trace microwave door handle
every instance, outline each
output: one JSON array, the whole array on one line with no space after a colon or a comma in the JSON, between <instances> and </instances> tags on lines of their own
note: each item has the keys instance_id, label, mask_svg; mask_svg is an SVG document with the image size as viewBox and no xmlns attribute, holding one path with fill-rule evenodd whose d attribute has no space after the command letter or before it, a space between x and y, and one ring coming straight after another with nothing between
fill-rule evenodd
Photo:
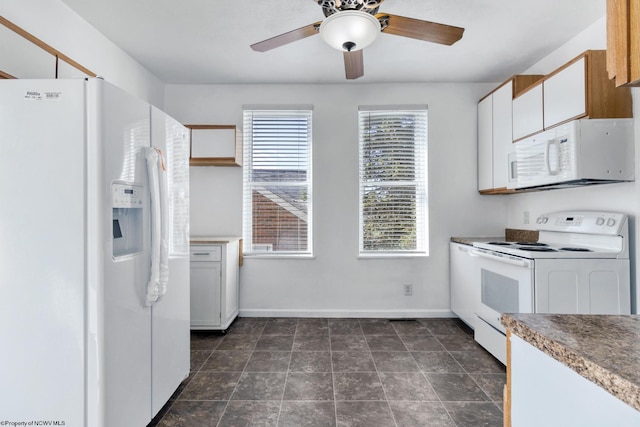
<instances>
[{"instance_id":1,"label":"microwave door handle","mask_svg":"<svg viewBox=\"0 0 640 427\"><path fill-rule=\"evenodd\" d=\"M551 139L546 142L545 147L545 164L548 174L552 176L558 174L559 170L559 143L558 139ZM551 169L551 147L553 143L555 149L554 152L556 159L556 165L555 169Z\"/></svg>"}]
</instances>

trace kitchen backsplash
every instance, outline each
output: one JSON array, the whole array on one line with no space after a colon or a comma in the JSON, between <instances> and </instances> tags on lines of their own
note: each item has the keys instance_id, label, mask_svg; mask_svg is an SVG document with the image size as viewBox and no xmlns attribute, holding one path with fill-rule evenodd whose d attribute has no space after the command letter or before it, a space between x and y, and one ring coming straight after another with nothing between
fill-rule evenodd
<instances>
[{"instance_id":1,"label":"kitchen backsplash","mask_svg":"<svg viewBox=\"0 0 640 427\"><path fill-rule=\"evenodd\" d=\"M539 237L539 232L534 230L527 230L515 229L505 228L505 241L530 242L537 242Z\"/></svg>"}]
</instances>

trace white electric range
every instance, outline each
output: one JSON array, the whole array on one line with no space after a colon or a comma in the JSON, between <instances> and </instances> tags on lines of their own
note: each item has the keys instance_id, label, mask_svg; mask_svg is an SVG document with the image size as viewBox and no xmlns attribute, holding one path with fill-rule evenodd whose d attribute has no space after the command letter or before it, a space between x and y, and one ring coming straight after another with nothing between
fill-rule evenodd
<instances>
[{"instance_id":1,"label":"white electric range","mask_svg":"<svg viewBox=\"0 0 640 427\"><path fill-rule=\"evenodd\" d=\"M502 362L506 362L505 330L500 321L501 313L624 314L630 314L630 275L627 216L621 213L588 211L565 211L540 215L536 221L539 233L538 242L475 242L472 253L478 256L481 287L481 303L478 309L475 336L476 340Z\"/></svg>"}]
</instances>

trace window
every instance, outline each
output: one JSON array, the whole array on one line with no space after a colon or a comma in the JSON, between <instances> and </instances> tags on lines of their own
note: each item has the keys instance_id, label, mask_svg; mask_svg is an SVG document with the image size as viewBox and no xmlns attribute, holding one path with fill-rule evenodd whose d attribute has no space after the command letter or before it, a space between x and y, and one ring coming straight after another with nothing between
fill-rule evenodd
<instances>
[{"instance_id":1,"label":"window","mask_svg":"<svg viewBox=\"0 0 640 427\"><path fill-rule=\"evenodd\" d=\"M311 216L312 210L311 159L312 111L308 109L282 110L244 109L244 189L243 228L245 253L249 254L310 255L312 250Z\"/></svg>"},{"instance_id":2,"label":"window","mask_svg":"<svg viewBox=\"0 0 640 427\"><path fill-rule=\"evenodd\" d=\"M169 205L169 226L171 230L169 244L169 255L189 255L189 163L190 147L188 130L174 120L166 119L165 127L167 142L166 146L167 150L165 159L167 171Z\"/></svg>"},{"instance_id":3,"label":"window","mask_svg":"<svg viewBox=\"0 0 640 427\"><path fill-rule=\"evenodd\" d=\"M428 222L427 217L427 113L426 106L420 107L359 107L359 135L360 255L409 254L427 255Z\"/></svg>"}]
</instances>

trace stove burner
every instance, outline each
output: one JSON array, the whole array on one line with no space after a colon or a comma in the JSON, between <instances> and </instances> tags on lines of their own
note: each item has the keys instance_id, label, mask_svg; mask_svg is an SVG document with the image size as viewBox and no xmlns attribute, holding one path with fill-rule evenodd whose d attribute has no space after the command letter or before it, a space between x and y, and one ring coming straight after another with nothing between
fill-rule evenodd
<instances>
[{"instance_id":1,"label":"stove burner","mask_svg":"<svg viewBox=\"0 0 640 427\"><path fill-rule=\"evenodd\" d=\"M532 247L536 246L537 247L544 247L549 246L545 243L535 242L516 242L517 245Z\"/></svg>"},{"instance_id":2,"label":"stove burner","mask_svg":"<svg viewBox=\"0 0 640 427\"><path fill-rule=\"evenodd\" d=\"M592 252L592 250L587 248L573 247L563 247L559 249L563 251L583 252Z\"/></svg>"},{"instance_id":3,"label":"stove burner","mask_svg":"<svg viewBox=\"0 0 640 427\"><path fill-rule=\"evenodd\" d=\"M511 244L510 242L496 241L492 242L488 242L487 244L499 246L510 246Z\"/></svg>"},{"instance_id":4,"label":"stove burner","mask_svg":"<svg viewBox=\"0 0 640 427\"><path fill-rule=\"evenodd\" d=\"M519 250L535 252L557 252L556 250L548 247L532 246L522 246L518 247Z\"/></svg>"}]
</instances>

